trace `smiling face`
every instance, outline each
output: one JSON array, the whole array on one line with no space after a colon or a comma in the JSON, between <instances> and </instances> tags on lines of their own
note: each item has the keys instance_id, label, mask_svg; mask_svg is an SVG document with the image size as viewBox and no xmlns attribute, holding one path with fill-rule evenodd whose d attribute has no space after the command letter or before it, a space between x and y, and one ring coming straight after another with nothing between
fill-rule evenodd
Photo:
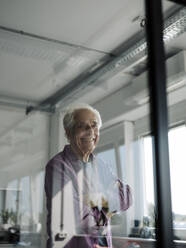
<instances>
[{"instance_id":1,"label":"smiling face","mask_svg":"<svg viewBox=\"0 0 186 248\"><path fill-rule=\"evenodd\" d=\"M88 109L81 109L75 111L74 118L75 125L71 131L67 131L67 135L70 142L70 144L72 148L75 152L83 161L87 162L90 154L92 153L96 146L99 140L99 134L98 121L96 116L95 113Z\"/></svg>"}]
</instances>

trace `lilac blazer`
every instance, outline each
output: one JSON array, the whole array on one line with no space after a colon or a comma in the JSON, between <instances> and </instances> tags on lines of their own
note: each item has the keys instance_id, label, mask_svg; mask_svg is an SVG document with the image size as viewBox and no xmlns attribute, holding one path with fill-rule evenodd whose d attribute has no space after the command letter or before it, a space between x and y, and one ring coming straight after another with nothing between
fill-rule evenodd
<instances>
[{"instance_id":1,"label":"lilac blazer","mask_svg":"<svg viewBox=\"0 0 186 248\"><path fill-rule=\"evenodd\" d=\"M91 153L90 162L85 163L77 159L76 155L74 154L69 145L66 145L64 150L53 157L46 166L45 177L45 188L47 203L47 234L48 232L47 248L52 248L54 243L54 236L51 224L52 202L52 198L59 192L61 192L68 182L72 182L73 194L72 196L73 202L68 202L74 206L74 210L76 233L80 235L82 234L82 238L74 237L65 245L65 248L93 248L94 244L98 244L102 246L112 247L112 239L110 225L110 216L121 211L126 211L132 203L131 191L129 186L120 181L113 172L111 166L98 159ZM81 179L82 182L79 181L78 174L82 171L86 171ZM82 191L80 185L80 184L84 185ZM58 208L61 208L60 203Z\"/></svg>"}]
</instances>

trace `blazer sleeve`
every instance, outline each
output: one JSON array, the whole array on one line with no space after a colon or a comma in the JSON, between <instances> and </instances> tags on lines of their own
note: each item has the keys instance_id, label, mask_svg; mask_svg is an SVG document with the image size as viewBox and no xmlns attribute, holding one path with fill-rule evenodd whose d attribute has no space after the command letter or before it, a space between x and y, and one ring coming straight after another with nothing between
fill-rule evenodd
<instances>
[{"instance_id":1,"label":"blazer sleeve","mask_svg":"<svg viewBox=\"0 0 186 248\"><path fill-rule=\"evenodd\" d=\"M61 161L52 160L48 162L48 163L45 170L45 181L44 185L46 197L47 218L47 231L48 237L47 244L47 248L51 248L52 246L53 237L52 222L52 200L55 195L60 191L62 190L62 181L64 173L64 169L63 162ZM59 207L59 211L61 211L60 206Z\"/></svg>"}]
</instances>

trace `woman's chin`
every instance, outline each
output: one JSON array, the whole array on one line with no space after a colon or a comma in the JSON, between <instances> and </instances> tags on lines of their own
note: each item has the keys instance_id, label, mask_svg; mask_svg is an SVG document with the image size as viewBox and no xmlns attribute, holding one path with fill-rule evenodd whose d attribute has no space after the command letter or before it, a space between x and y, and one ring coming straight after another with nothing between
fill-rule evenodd
<instances>
[{"instance_id":1,"label":"woman's chin","mask_svg":"<svg viewBox=\"0 0 186 248\"><path fill-rule=\"evenodd\" d=\"M87 146L82 148L81 151L82 149L83 154L85 154L89 155L94 151L95 147L93 144L93 146L91 145L87 145Z\"/></svg>"}]
</instances>

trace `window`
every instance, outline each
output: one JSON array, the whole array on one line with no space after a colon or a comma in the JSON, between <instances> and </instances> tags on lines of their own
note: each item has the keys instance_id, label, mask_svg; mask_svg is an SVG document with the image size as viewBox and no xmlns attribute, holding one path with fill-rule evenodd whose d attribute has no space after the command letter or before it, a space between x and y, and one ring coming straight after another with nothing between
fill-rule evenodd
<instances>
[{"instance_id":1,"label":"window","mask_svg":"<svg viewBox=\"0 0 186 248\"><path fill-rule=\"evenodd\" d=\"M172 208L173 214L174 228L186 228L186 200L184 196L185 194L186 182L185 178L186 172L186 158L185 154L186 140L186 128L185 124L175 128L170 129L168 136L169 140L169 152L170 164L171 186ZM149 208L154 205L153 171L152 154L152 141L151 136L147 136L143 138L144 156L144 164L145 180L144 184L145 190L145 210L144 214L147 215L149 214Z\"/></svg>"},{"instance_id":2,"label":"window","mask_svg":"<svg viewBox=\"0 0 186 248\"><path fill-rule=\"evenodd\" d=\"M20 187L21 191L20 211L21 224L22 228L27 230L31 222L31 210L30 193L30 180L29 176L28 176L21 178L21 183Z\"/></svg>"},{"instance_id":3,"label":"window","mask_svg":"<svg viewBox=\"0 0 186 248\"><path fill-rule=\"evenodd\" d=\"M182 126L177 128L173 129L169 132L169 150L171 174L171 178L172 202L173 212L177 214L186 215L186 198L184 197L185 193L186 183L185 177L186 173L186 158L185 154L186 140L186 126Z\"/></svg>"},{"instance_id":4,"label":"window","mask_svg":"<svg viewBox=\"0 0 186 248\"><path fill-rule=\"evenodd\" d=\"M37 186L39 189L39 214L41 215L43 212L43 204L44 188L44 172L42 169L42 171L38 173L37 178Z\"/></svg>"},{"instance_id":5,"label":"window","mask_svg":"<svg viewBox=\"0 0 186 248\"><path fill-rule=\"evenodd\" d=\"M5 205L6 209L8 209L10 211L17 212L18 205L17 205L19 201L19 191L17 190L18 188L18 180L14 180L12 181L8 184L8 185L6 193L6 201Z\"/></svg>"},{"instance_id":6,"label":"window","mask_svg":"<svg viewBox=\"0 0 186 248\"><path fill-rule=\"evenodd\" d=\"M143 139L144 153L144 178L145 176L144 185L144 194L145 192L144 199L145 202L144 207L144 216L149 214L150 209L154 204L154 185L153 170L152 151L152 140L151 136L147 136Z\"/></svg>"}]
</instances>

